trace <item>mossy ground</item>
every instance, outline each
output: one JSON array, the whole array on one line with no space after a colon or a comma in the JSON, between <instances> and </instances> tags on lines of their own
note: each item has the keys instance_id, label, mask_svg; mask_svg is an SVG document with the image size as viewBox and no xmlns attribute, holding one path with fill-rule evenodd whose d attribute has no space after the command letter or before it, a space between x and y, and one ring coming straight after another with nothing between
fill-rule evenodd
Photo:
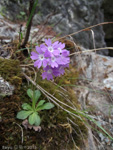
<instances>
[{"instance_id":1,"label":"mossy ground","mask_svg":"<svg viewBox=\"0 0 113 150\"><path fill-rule=\"evenodd\" d=\"M18 60L8 59L2 59L1 57L0 62L0 76L4 78L4 80L8 81L9 82L14 85L16 89L19 89L22 82L21 73L20 62Z\"/></svg>"},{"instance_id":2,"label":"mossy ground","mask_svg":"<svg viewBox=\"0 0 113 150\"><path fill-rule=\"evenodd\" d=\"M80 119L76 118L73 119L70 115L62 110L56 106L56 107L48 111L44 111L40 112L41 120L42 118L41 128L42 128L41 132L36 132L33 130L26 130L23 126L24 141L22 145L21 141L22 137L21 136L21 128L17 124L21 125L22 121L17 119L16 118L17 112L22 109L21 108L22 103L26 102L30 103L30 100L27 95L26 92L28 88L35 88L31 84L27 82L25 78L22 76L21 71L20 64L18 60L10 59L11 60L4 59L0 59L0 74L4 79L8 81L15 86L15 90L13 95L11 96L7 96L4 98L0 100L0 111L2 119L0 123L0 134L1 132L0 141L0 146L4 146L13 147L14 145L33 146L38 150L66 150L64 149L72 150L76 149L74 145L73 139L74 140L76 145L78 146L82 145L82 137L80 131L82 132L83 136L87 137L87 130L84 124ZM54 82L51 82L46 80L42 80L41 75L40 77L40 72L38 72L36 82L46 90L57 98L61 101L67 104L72 103L73 103L76 108L80 110L80 106L77 101L76 96L72 88L71 88L67 86L66 87L62 85L69 84L75 84L75 80L71 80L70 78L77 77L78 73L71 65L70 68L66 71L65 75L60 78L56 78ZM71 124L68 120L69 117L76 125ZM43 94L40 99L47 99ZM61 89L60 85L61 86L66 89L65 90ZM31 74L33 78L33 73L31 73ZM22 149L26 149L25 147Z\"/></svg>"}]
</instances>

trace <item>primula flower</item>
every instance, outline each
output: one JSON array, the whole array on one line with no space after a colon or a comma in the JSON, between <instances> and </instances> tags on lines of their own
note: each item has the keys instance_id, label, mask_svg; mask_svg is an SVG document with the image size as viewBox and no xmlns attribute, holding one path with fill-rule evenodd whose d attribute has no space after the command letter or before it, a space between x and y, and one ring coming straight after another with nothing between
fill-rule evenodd
<instances>
[{"instance_id":1,"label":"primula flower","mask_svg":"<svg viewBox=\"0 0 113 150\"><path fill-rule=\"evenodd\" d=\"M57 76L59 76L64 75L65 71L64 69L69 67L69 64L65 64L67 65L59 65L58 69L57 67L57 73L58 71Z\"/></svg>"},{"instance_id":2,"label":"primula flower","mask_svg":"<svg viewBox=\"0 0 113 150\"><path fill-rule=\"evenodd\" d=\"M43 44L40 45L40 47L36 46L36 52L31 52L31 59L33 60L37 60L34 62L34 66L40 68L42 65L44 72L42 73L42 77L43 79L47 78L47 80L52 80L54 76L55 77L60 76L64 74L65 72L64 68L69 67L70 60L69 55L70 54L68 50L64 49L65 48L65 44L58 41L57 41L53 43L52 42L50 39L45 39L45 45Z\"/></svg>"},{"instance_id":3,"label":"primula flower","mask_svg":"<svg viewBox=\"0 0 113 150\"><path fill-rule=\"evenodd\" d=\"M32 60L36 60L34 63L34 67L38 67L39 69L43 64L43 67L46 67L48 62L48 61L45 56L44 52L42 51L40 47L36 46L36 51L39 53L33 52L31 52L31 56L32 54L31 58Z\"/></svg>"},{"instance_id":4,"label":"primula flower","mask_svg":"<svg viewBox=\"0 0 113 150\"><path fill-rule=\"evenodd\" d=\"M49 66L48 66L45 68L44 69L45 72L42 73L42 77L43 79L47 78L47 80L53 79L53 69Z\"/></svg>"},{"instance_id":5,"label":"primula flower","mask_svg":"<svg viewBox=\"0 0 113 150\"><path fill-rule=\"evenodd\" d=\"M57 67L58 67L58 63L57 59L59 58L52 56L54 57L49 58L48 61L50 63L48 63L52 68Z\"/></svg>"},{"instance_id":6,"label":"primula flower","mask_svg":"<svg viewBox=\"0 0 113 150\"><path fill-rule=\"evenodd\" d=\"M45 69L44 67L44 72L42 73L42 77L43 79L47 78L47 80L53 79L53 76L57 77L58 75L59 77L59 72L58 68L53 68L49 66L48 65Z\"/></svg>"},{"instance_id":7,"label":"primula flower","mask_svg":"<svg viewBox=\"0 0 113 150\"><path fill-rule=\"evenodd\" d=\"M65 72L64 67L65 69L65 65L60 65L58 69L59 73L58 76L63 75Z\"/></svg>"},{"instance_id":8,"label":"primula flower","mask_svg":"<svg viewBox=\"0 0 113 150\"><path fill-rule=\"evenodd\" d=\"M64 52L61 53L63 54L59 55L61 56L57 58L57 61L59 65L64 65L69 64L70 60L69 56L68 58L69 54L69 51L65 50Z\"/></svg>"},{"instance_id":9,"label":"primula flower","mask_svg":"<svg viewBox=\"0 0 113 150\"><path fill-rule=\"evenodd\" d=\"M45 39L45 42L47 46L44 48L42 49L46 51L45 54L47 53L48 54L49 52L50 57L54 56L58 56L60 53L58 49L58 41L56 41L56 42L52 44L52 43L50 39L46 40L48 39Z\"/></svg>"},{"instance_id":10,"label":"primula flower","mask_svg":"<svg viewBox=\"0 0 113 150\"><path fill-rule=\"evenodd\" d=\"M58 49L60 51L60 55L64 50L63 49L65 48L65 44L63 42L63 45L60 41Z\"/></svg>"}]
</instances>

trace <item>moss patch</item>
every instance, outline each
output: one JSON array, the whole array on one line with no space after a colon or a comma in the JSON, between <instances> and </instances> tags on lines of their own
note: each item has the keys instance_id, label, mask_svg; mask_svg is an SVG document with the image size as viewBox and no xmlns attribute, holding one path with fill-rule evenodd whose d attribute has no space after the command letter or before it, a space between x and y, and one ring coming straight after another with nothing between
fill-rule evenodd
<instances>
[{"instance_id":1,"label":"moss patch","mask_svg":"<svg viewBox=\"0 0 113 150\"><path fill-rule=\"evenodd\" d=\"M0 100L0 109L2 120L0 124L0 132L2 136L0 136L0 146L1 146L5 145L9 147L13 147L15 145L20 145L28 147L28 146L32 146L34 145L37 150L62 150L64 149L73 150L75 149L74 144L72 138L73 138L78 147L79 146L80 146L82 142L80 131L81 129L82 134L86 137L87 135L87 131L83 123L80 119L71 117L71 116L59 108L57 107L47 111L41 111L40 114L42 121L41 126L42 128L41 132L36 132L33 130L25 130L23 127L24 137L23 135L24 141L23 145L21 142L22 137L21 136L21 129L17 124L21 125L22 121L23 120L21 120L16 119L17 112L22 109L21 108L22 103L26 102L31 103L31 101L27 95L26 92L28 88L32 88L33 90L33 86L27 82L24 78L22 79L21 73L21 69L19 66L19 61L15 60L10 60L0 59L0 65L1 63L0 71L0 75L6 80L13 84L16 88L13 96L6 97L2 100ZM76 70L71 66L70 67L70 68L66 70L66 71L65 75L60 78L56 78L55 83L46 80L42 80L42 79L39 72L38 73L36 82L46 90L53 95L58 99L63 102L70 105L70 102L73 103L76 108L79 109L80 107L73 89L67 86L68 87L66 87L62 85L69 84L75 84L75 80L74 80L69 79L73 77L78 77L78 74ZM42 99L46 99L47 102L48 100L43 94L41 98ZM69 122L68 118L72 120L74 123ZM77 126L73 125L76 124ZM33 77L33 72L32 75ZM28 148L23 148L26 149Z\"/></svg>"},{"instance_id":2,"label":"moss patch","mask_svg":"<svg viewBox=\"0 0 113 150\"><path fill-rule=\"evenodd\" d=\"M18 60L10 59L0 59L0 76L1 76L7 81L14 85L16 89L20 89L19 88L22 83L21 72L20 64Z\"/></svg>"},{"instance_id":3,"label":"moss patch","mask_svg":"<svg viewBox=\"0 0 113 150\"><path fill-rule=\"evenodd\" d=\"M63 149L74 150L74 144L72 140L72 136L75 141L76 144L79 145L82 143L82 140L80 135L79 128L82 129L82 133L86 135L86 128L85 128L83 123L78 119L74 120L74 121L79 127L71 125L72 124L68 123L67 118L68 117L72 119L68 114L61 110L56 107L56 108L49 111L42 111L40 114L42 121L41 128L42 126L42 131L40 132L39 133L32 130L25 130L23 127L24 137L24 144L21 143L21 130L19 126L15 123L21 124L22 121L15 118L17 113L17 110L19 110L21 105L21 101L14 96L15 97L8 97L3 100L5 101L0 101L0 107L2 119L2 121L0 124L0 132L2 136L0 136L1 146L6 145L10 147L13 147L14 145L33 146L33 145L37 148L35 149L44 150L61 150ZM76 132L71 131L74 129ZM28 97L25 98L28 100L30 100L26 98Z\"/></svg>"}]
</instances>

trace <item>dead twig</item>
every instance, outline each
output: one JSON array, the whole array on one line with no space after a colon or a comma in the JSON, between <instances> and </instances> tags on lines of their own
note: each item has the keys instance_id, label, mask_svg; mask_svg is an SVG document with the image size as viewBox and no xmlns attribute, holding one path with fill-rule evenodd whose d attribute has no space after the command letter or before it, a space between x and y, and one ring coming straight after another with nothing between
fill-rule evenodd
<instances>
[{"instance_id":1,"label":"dead twig","mask_svg":"<svg viewBox=\"0 0 113 150\"><path fill-rule=\"evenodd\" d=\"M29 77L24 73L23 74L27 80L29 80L35 87L36 85L36 88L40 90L46 97L59 107L63 110L70 114L71 114L76 117L80 119L81 121L82 119L82 118L74 113L71 112L61 106L61 103L63 106L67 106L66 107L71 109L75 111L79 111L78 112L80 111L76 110L77 109L70 106L65 103L63 103L63 102L59 100L55 97L49 93L40 86L37 84Z\"/></svg>"},{"instance_id":2,"label":"dead twig","mask_svg":"<svg viewBox=\"0 0 113 150\"><path fill-rule=\"evenodd\" d=\"M100 50L107 49L113 50L113 47L103 47L105 48L100 48L87 50L78 52L73 53L68 56L70 56L82 53L91 52Z\"/></svg>"},{"instance_id":3,"label":"dead twig","mask_svg":"<svg viewBox=\"0 0 113 150\"><path fill-rule=\"evenodd\" d=\"M71 36L78 33L85 31L88 31L93 28L99 26L107 24L113 24L113 22L105 22L101 23L94 25L91 26L80 30L76 32L70 34L62 37L57 40L60 40L69 36Z\"/></svg>"},{"instance_id":4,"label":"dead twig","mask_svg":"<svg viewBox=\"0 0 113 150\"><path fill-rule=\"evenodd\" d=\"M23 129L18 123L14 122L15 124L21 128L21 133L22 131L21 135L22 139L22 145L23 143Z\"/></svg>"}]
</instances>

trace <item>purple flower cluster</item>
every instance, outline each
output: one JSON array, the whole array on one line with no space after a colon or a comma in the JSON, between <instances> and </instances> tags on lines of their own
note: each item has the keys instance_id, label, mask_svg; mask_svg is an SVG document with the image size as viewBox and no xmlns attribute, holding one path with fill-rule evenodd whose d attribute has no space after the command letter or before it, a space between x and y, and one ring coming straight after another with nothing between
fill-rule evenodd
<instances>
[{"instance_id":1,"label":"purple flower cluster","mask_svg":"<svg viewBox=\"0 0 113 150\"><path fill-rule=\"evenodd\" d=\"M31 59L33 60L37 60L34 63L34 67L36 67L40 68L42 65L44 72L42 73L42 77L43 79L47 78L47 80L53 79L53 76L57 77L58 76L63 75L65 71L64 72L64 68L69 67L70 60L69 55L70 54L68 50L64 49L65 48L65 44L58 41L57 41L53 43L52 42L50 39L45 39L45 44L47 45L41 44L40 47L38 46L36 46L36 52L31 52Z\"/></svg>"}]
</instances>

